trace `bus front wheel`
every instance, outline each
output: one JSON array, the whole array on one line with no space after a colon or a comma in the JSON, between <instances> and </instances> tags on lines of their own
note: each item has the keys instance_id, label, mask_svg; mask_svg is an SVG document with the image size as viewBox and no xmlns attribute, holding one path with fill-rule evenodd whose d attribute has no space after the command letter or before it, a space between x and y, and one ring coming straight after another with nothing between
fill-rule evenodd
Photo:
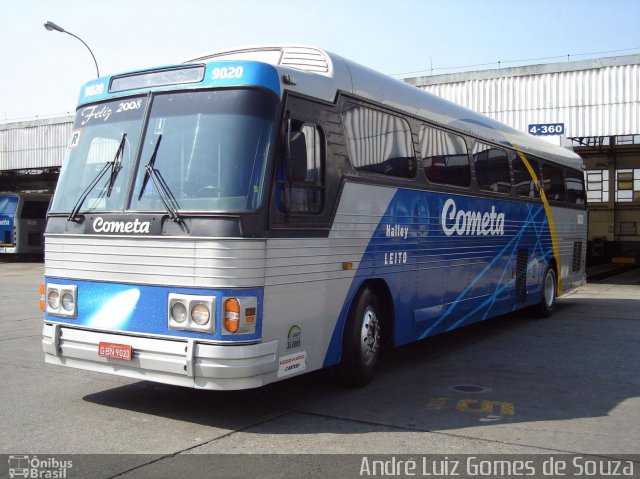
<instances>
[{"instance_id":1,"label":"bus front wheel","mask_svg":"<svg viewBox=\"0 0 640 479\"><path fill-rule=\"evenodd\" d=\"M365 288L359 294L353 304L348 316L343 337L342 356L338 371L341 381L345 384L352 387L361 387L369 383L372 379L379 359L382 339L382 319L379 301L375 293L369 288Z\"/></svg>"},{"instance_id":2,"label":"bus front wheel","mask_svg":"<svg viewBox=\"0 0 640 479\"><path fill-rule=\"evenodd\" d=\"M554 308L557 296L557 280L555 271L553 267L550 266L546 269L542 284L541 297L540 302L537 306L536 311L538 316L542 318L547 318L551 316Z\"/></svg>"}]
</instances>

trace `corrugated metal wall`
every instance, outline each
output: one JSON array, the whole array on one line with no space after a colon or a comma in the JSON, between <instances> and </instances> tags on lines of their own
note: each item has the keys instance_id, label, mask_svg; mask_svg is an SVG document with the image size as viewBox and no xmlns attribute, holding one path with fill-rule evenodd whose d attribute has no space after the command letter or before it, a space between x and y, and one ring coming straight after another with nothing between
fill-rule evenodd
<instances>
[{"instance_id":1,"label":"corrugated metal wall","mask_svg":"<svg viewBox=\"0 0 640 479\"><path fill-rule=\"evenodd\" d=\"M595 67L579 70L537 73L531 68L511 68L504 71L503 75L498 71L489 78L485 78L477 72L476 79L463 77L473 77L474 73L415 78L406 81L449 100L508 124L522 131L527 131L527 125L543 123L565 123L566 137L584 137L640 134L640 64L630 64ZM598 65L598 61L593 61L593 65ZM588 62L578 62L584 66Z\"/></svg>"},{"instance_id":2,"label":"corrugated metal wall","mask_svg":"<svg viewBox=\"0 0 640 479\"><path fill-rule=\"evenodd\" d=\"M72 131L72 117L60 118L0 125L0 170L26 169L61 166L64 156L66 147Z\"/></svg>"}]
</instances>

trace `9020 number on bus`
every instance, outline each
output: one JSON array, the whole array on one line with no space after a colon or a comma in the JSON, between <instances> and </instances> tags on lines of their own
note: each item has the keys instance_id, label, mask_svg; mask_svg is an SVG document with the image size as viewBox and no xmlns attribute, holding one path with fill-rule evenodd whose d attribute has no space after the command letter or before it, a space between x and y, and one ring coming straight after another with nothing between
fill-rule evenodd
<instances>
[{"instance_id":1,"label":"9020 number on bus","mask_svg":"<svg viewBox=\"0 0 640 479\"><path fill-rule=\"evenodd\" d=\"M213 80L232 79L239 79L243 77L244 71L243 66L231 66L229 67L224 67L214 68L212 71L211 77Z\"/></svg>"}]
</instances>

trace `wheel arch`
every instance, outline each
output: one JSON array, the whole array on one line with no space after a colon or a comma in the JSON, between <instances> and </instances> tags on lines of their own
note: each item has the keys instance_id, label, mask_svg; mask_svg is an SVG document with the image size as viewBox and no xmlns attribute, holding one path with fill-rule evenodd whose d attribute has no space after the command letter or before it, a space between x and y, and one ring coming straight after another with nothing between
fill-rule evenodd
<instances>
[{"instance_id":1,"label":"wheel arch","mask_svg":"<svg viewBox=\"0 0 640 479\"><path fill-rule=\"evenodd\" d=\"M346 299L336 325L335 326L330 339L323 366L327 367L339 364L342 359L342 352L344 339L346 328L346 320L356 306L357 299L365 288L370 288L379 300L382 313L384 319L382 332L383 340L383 347L393 343L395 318L393 302L391 293L386 281L381 278L367 278L362 280L358 286L353 285Z\"/></svg>"},{"instance_id":2,"label":"wheel arch","mask_svg":"<svg viewBox=\"0 0 640 479\"><path fill-rule=\"evenodd\" d=\"M560 277L560 271L559 267L558 262L555 256L551 256L547 263L547 267L553 269L556 276L556 294L558 297L561 293L561 289L562 281ZM544 276L542 280L544 283Z\"/></svg>"},{"instance_id":3,"label":"wheel arch","mask_svg":"<svg viewBox=\"0 0 640 479\"><path fill-rule=\"evenodd\" d=\"M341 355L336 370L337 376L344 385L351 387L361 387L367 384L373 379L381 352L391 341L393 318L393 307L389 287L383 279L367 279L361 283L350 300L346 321L341 329L340 340Z\"/></svg>"}]
</instances>

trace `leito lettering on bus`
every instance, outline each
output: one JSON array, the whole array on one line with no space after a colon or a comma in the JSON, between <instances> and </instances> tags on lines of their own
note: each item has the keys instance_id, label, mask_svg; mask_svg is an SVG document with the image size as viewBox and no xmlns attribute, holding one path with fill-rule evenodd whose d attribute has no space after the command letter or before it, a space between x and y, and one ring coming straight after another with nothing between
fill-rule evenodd
<instances>
[{"instance_id":1,"label":"leito lettering on bus","mask_svg":"<svg viewBox=\"0 0 640 479\"><path fill-rule=\"evenodd\" d=\"M384 265L406 264L407 262L408 255L406 251L401 251L397 252L384 253Z\"/></svg>"},{"instance_id":2,"label":"leito lettering on bus","mask_svg":"<svg viewBox=\"0 0 640 479\"><path fill-rule=\"evenodd\" d=\"M505 213L496 213L495 206L491 206L491 211L489 212L458 210L455 201L450 198L445 202L441 216L441 226L446 236L457 235L475 235L479 236L496 235L502 236L504 233Z\"/></svg>"}]
</instances>

